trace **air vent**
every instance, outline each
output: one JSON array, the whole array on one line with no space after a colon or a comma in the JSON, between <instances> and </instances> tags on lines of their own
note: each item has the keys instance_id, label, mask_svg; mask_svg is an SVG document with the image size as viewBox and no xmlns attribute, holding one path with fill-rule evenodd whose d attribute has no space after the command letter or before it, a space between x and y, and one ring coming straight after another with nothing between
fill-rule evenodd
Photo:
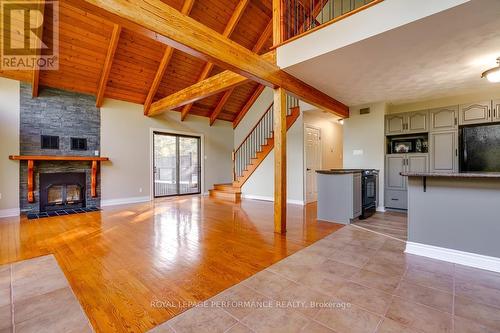
<instances>
[{"instance_id":1,"label":"air vent","mask_svg":"<svg viewBox=\"0 0 500 333\"><path fill-rule=\"evenodd\" d=\"M71 138L71 150L87 150L87 139L85 138Z\"/></svg>"},{"instance_id":2,"label":"air vent","mask_svg":"<svg viewBox=\"0 0 500 333\"><path fill-rule=\"evenodd\" d=\"M365 114L369 114L370 112L370 108L362 108L364 109L360 109L359 112L361 115Z\"/></svg>"},{"instance_id":3,"label":"air vent","mask_svg":"<svg viewBox=\"0 0 500 333\"><path fill-rule=\"evenodd\" d=\"M57 136L42 135L41 138L41 149L59 149L59 137Z\"/></svg>"}]
</instances>

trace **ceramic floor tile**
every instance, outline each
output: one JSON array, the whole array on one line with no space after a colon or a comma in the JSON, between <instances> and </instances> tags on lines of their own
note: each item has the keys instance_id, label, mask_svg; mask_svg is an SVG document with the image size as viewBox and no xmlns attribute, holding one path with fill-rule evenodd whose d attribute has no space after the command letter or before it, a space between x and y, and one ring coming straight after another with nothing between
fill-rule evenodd
<instances>
[{"instance_id":1,"label":"ceramic floor tile","mask_svg":"<svg viewBox=\"0 0 500 333\"><path fill-rule=\"evenodd\" d=\"M397 297L395 297L386 315L386 317L395 321L403 326L429 333L443 333L452 332L452 323L451 314L444 313L423 305L409 302Z\"/></svg>"},{"instance_id":2,"label":"ceramic floor tile","mask_svg":"<svg viewBox=\"0 0 500 333\"><path fill-rule=\"evenodd\" d=\"M401 241L392 239L386 239L380 250L391 251L398 253L402 253L405 251L406 247L406 242Z\"/></svg>"},{"instance_id":3,"label":"ceramic floor tile","mask_svg":"<svg viewBox=\"0 0 500 333\"><path fill-rule=\"evenodd\" d=\"M0 266L0 307L7 305L11 303L11 276L10 265L2 265L4 266Z\"/></svg>"},{"instance_id":4,"label":"ceramic floor tile","mask_svg":"<svg viewBox=\"0 0 500 333\"><path fill-rule=\"evenodd\" d=\"M185 312L169 321L170 326L178 333L217 332L224 332L235 324L236 324L236 320L221 308L213 307L196 307Z\"/></svg>"},{"instance_id":5,"label":"ceramic floor tile","mask_svg":"<svg viewBox=\"0 0 500 333\"><path fill-rule=\"evenodd\" d=\"M256 309L241 321L242 323L257 333L289 333L300 332L305 325L309 323L309 320L303 315L289 308L274 308L268 309L263 308L259 309Z\"/></svg>"},{"instance_id":6,"label":"ceramic floor tile","mask_svg":"<svg viewBox=\"0 0 500 333\"><path fill-rule=\"evenodd\" d=\"M299 284L296 288L289 288L285 289L277 295L275 299L281 304L283 302L289 302L292 304L297 301L300 304L294 309L297 311L308 317L312 318L325 304L329 304L336 301L331 297L325 294L318 292L303 285Z\"/></svg>"},{"instance_id":7,"label":"ceramic floor tile","mask_svg":"<svg viewBox=\"0 0 500 333\"><path fill-rule=\"evenodd\" d=\"M329 328L314 321L311 321L303 328L301 332L306 333L335 333L334 331Z\"/></svg>"},{"instance_id":8,"label":"ceramic floor tile","mask_svg":"<svg viewBox=\"0 0 500 333\"><path fill-rule=\"evenodd\" d=\"M415 284L440 290L451 293L453 292L453 276L446 274L429 272L427 271L413 268L409 268L406 273L403 279L408 282Z\"/></svg>"},{"instance_id":9,"label":"ceramic floor tile","mask_svg":"<svg viewBox=\"0 0 500 333\"><path fill-rule=\"evenodd\" d=\"M238 319L242 319L256 308L260 306L267 306L271 300L269 298L258 293L254 290L247 287L241 284L239 284L229 289L210 299L210 302L215 305L221 307L230 314Z\"/></svg>"},{"instance_id":10,"label":"ceramic floor tile","mask_svg":"<svg viewBox=\"0 0 500 333\"><path fill-rule=\"evenodd\" d=\"M250 333L254 332L247 327L240 323L238 323L232 327L227 331L225 332L230 333Z\"/></svg>"},{"instance_id":11,"label":"ceramic floor tile","mask_svg":"<svg viewBox=\"0 0 500 333\"><path fill-rule=\"evenodd\" d=\"M455 268L455 265L451 263L415 255L407 254L407 263L409 269L413 269L435 273L443 274L453 276Z\"/></svg>"},{"instance_id":12,"label":"ceramic floor tile","mask_svg":"<svg viewBox=\"0 0 500 333\"><path fill-rule=\"evenodd\" d=\"M354 266L343 263L333 260L327 260L321 265L314 267L316 271L317 270L322 270L340 278L348 279L358 272L360 268Z\"/></svg>"},{"instance_id":13,"label":"ceramic floor tile","mask_svg":"<svg viewBox=\"0 0 500 333\"><path fill-rule=\"evenodd\" d=\"M453 295L439 290L426 287L402 281L395 293L395 294L404 299L408 301L425 305L447 313L452 313L453 299Z\"/></svg>"},{"instance_id":14,"label":"ceramic floor tile","mask_svg":"<svg viewBox=\"0 0 500 333\"><path fill-rule=\"evenodd\" d=\"M7 329L11 327L12 325L11 309L11 305L9 304L1 307L0 308L0 329Z\"/></svg>"},{"instance_id":15,"label":"ceramic floor tile","mask_svg":"<svg viewBox=\"0 0 500 333\"><path fill-rule=\"evenodd\" d=\"M331 252L329 258L338 262L361 268L370 260L370 256L365 255L355 252L347 251L344 249L339 249Z\"/></svg>"},{"instance_id":16,"label":"ceramic floor tile","mask_svg":"<svg viewBox=\"0 0 500 333\"><path fill-rule=\"evenodd\" d=\"M471 299L477 302L486 304L500 308L500 289L492 288L477 283L472 281L465 281L462 279L456 279L455 284L455 294L458 296L466 297Z\"/></svg>"},{"instance_id":17,"label":"ceramic floor tile","mask_svg":"<svg viewBox=\"0 0 500 333\"><path fill-rule=\"evenodd\" d=\"M148 333L175 333L168 323L163 323L148 331Z\"/></svg>"},{"instance_id":18,"label":"ceramic floor tile","mask_svg":"<svg viewBox=\"0 0 500 333\"><path fill-rule=\"evenodd\" d=\"M374 259L372 258L366 265L361 268L377 273L385 275L394 276L399 276L399 277L403 275L406 269L404 265L393 263L387 262L383 262L379 259Z\"/></svg>"},{"instance_id":19,"label":"ceramic floor tile","mask_svg":"<svg viewBox=\"0 0 500 333\"><path fill-rule=\"evenodd\" d=\"M15 311L15 324L44 315L57 314L64 316L65 311L77 311L80 309L79 305L70 288L67 287L19 301L14 303Z\"/></svg>"},{"instance_id":20,"label":"ceramic floor tile","mask_svg":"<svg viewBox=\"0 0 500 333\"><path fill-rule=\"evenodd\" d=\"M0 333L12 333L14 332L12 327L7 327L9 328L0 329Z\"/></svg>"},{"instance_id":21,"label":"ceramic floor tile","mask_svg":"<svg viewBox=\"0 0 500 333\"><path fill-rule=\"evenodd\" d=\"M359 333L374 332L381 319L381 317L360 308L354 305L350 305L345 308L333 308L321 310L315 318L315 320L328 327L338 333Z\"/></svg>"},{"instance_id":22,"label":"ceramic floor tile","mask_svg":"<svg viewBox=\"0 0 500 333\"><path fill-rule=\"evenodd\" d=\"M393 320L387 318L386 317L380 325L376 332L379 333L419 333L421 332L407 327L406 327L399 323Z\"/></svg>"},{"instance_id":23,"label":"ceramic floor tile","mask_svg":"<svg viewBox=\"0 0 500 333\"><path fill-rule=\"evenodd\" d=\"M500 273L497 273L483 270L464 266L460 265L455 265L455 274L457 281L469 281L479 285L495 289L500 289Z\"/></svg>"},{"instance_id":24,"label":"ceramic floor tile","mask_svg":"<svg viewBox=\"0 0 500 333\"><path fill-rule=\"evenodd\" d=\"M353 282L347 282L337 291L336 296L342 300L359 306L365 309L380 315L384 315L392 299L391 295L382 291L357 284Z\"/></svg>"},{"instance_id":25,"label":"ceramic floor tile","mask_svg":"<svg viewBox=\"0 0 500 333\"><path fill-rule=\"evenodd\" d=\"M329 296L334 296L340 287L348 281L342 278L335 274L327 270L323 269L317 269L309 272L298 281L298 283Z\"/></svg>"},{"instance_id":26,"label":"ceramic floor tile","mask_svg":"<svg viewBox=\"0 0 500 333\"><path fill-rule=\"evenodd\" d=\"M498 308L483 304L475 302L467 298L456 296L455 295L454 314L457 316L473 321L478 324L500 331L500 308Z\"/></svg>"},{"instance_id":27,"label":"ceramic floor tile","mask_svg":"<svg viewBox=\"0 0 500 333\"><path fill-rule=\"evenodd\" d=\"M295 282L285 279L281 276L275 273L268 270L263 270L246 280L242 282L243 285L253 289L259 293L268 297L272 298L277 296L282 291L287 288L292 288L298 285Z\"/></svg>"},{"instance_id":28,"label":"ceramic floor tile","mask_svg":"<svg viewBox=\"0 0 500 333\"><path fill-rule=\"evenodd\" d=\"M454 319L454 326L455 330L454 333L500 333L500 330L498 330L484 326L474 321L455 316Z\"/></svg>"},{"instance_id":29,"label":"ceramic floor tile","mask_svg":"<svg viewBox=\"0 0 500 333\"><path fill-rule=\"evenodd\" d=\"M390 293L394 292L399 283L401 279L401 275L387 275L374 272L364 269L362 269L351 277L351 280L359 284L381 290Z\"/></svg>"}]
</instances>

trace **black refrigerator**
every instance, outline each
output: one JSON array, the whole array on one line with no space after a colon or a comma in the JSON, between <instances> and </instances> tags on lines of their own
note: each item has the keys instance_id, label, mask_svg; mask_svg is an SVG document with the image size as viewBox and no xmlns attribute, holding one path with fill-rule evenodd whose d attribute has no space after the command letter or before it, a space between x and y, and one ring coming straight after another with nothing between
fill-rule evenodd
<instances>
[{"instance_id":1,"label":"black refrigerator","mask_svg":"<svg viewBox=\"0 0 500 333\"><path fill-rule=\"evenodd\" d=\"M485 124L461 127L460 132L460 149L461 153L460 160L460 172L500 172L500 123L495 123L493 124Z\"/></svg>"}]
</instances>

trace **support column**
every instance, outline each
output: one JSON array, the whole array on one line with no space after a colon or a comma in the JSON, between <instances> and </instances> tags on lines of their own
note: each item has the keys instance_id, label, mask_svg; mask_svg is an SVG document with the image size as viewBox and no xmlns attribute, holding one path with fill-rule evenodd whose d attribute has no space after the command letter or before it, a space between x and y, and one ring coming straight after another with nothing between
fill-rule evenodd
<instances>
[{"instance_id":1,"label":"support column","mask_svg":"<svg viewBox=\"0 0 500 333\"><path fill-rule=\"evenodd\" d=\"M286 216L287 188L286 183L287 179L286 172L286 134L287 130L286 123L286 97L285 90L281 88L276 88L274 91L274 105L273 114L274 124L274 152L275 156L274 187L274 229L276 233L285 234L286 232Z\"/></svg>"}]
</instances>

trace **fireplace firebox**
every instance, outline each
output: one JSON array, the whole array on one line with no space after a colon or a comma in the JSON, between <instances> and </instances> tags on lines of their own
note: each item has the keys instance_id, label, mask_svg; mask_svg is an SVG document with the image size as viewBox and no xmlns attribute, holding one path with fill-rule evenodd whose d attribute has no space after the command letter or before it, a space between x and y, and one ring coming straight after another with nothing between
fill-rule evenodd
<instances>
[{"instance_id":1,"label":"fireplace firebox","mask_svg":"<svg viewBox=\"0 0 500 333\"><path fill-rule=\"evenodd\" d=\"M39 177L40 187L40 212L45 212L70 209L82 208L86 208L86 174L83 172L62 172L60 173L40 173Z\"/></svg>"}]
</instances>

